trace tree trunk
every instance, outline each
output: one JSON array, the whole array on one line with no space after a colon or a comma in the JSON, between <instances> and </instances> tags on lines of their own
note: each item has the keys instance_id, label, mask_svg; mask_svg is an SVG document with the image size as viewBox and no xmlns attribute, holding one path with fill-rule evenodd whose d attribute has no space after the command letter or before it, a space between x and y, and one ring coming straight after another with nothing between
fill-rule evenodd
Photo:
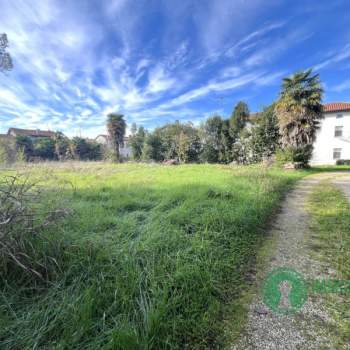
<instances>
[{"instance_id":1,"label":"tree trunk","mask_svg":"<svg viewBox=\"0 0 350 350\"><path fill-rule=\"evenodd\" d=\"M120 156L119 143L116 142L115 145L115 162L120 162Z\"/></svg>"}]
</instances>

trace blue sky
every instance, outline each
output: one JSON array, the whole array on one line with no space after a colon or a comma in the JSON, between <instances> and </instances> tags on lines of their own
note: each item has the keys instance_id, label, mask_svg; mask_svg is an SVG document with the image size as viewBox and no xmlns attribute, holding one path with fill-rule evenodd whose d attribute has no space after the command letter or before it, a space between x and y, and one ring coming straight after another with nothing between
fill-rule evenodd
<instances>
[{"instance_id":1,"label":"blue sky","mask_svg":"<svg viewBox=\"0 0 350 350\"><path fill-rule=\"evenodd\" d=\"M38 0L34 1L16 0L0 0L0 32L7 32L10 43L10 50L14 63L14 70L5 75L0 73L0 132L6 132L8 127L38 128L64 131L69 136L79 135L92 137L105 132L106 115L112 111L124 113L128 124L135 122L150 129L173 120L191 121L197 124L208 116L218 113L227 117L238 100L245 100L252 111L257 111L277 98L282 78L297 70L313 67L320 73L326 91L324 101L350 101L350 4L348 0L170 0Z\"/></svg>"}]
</instances>

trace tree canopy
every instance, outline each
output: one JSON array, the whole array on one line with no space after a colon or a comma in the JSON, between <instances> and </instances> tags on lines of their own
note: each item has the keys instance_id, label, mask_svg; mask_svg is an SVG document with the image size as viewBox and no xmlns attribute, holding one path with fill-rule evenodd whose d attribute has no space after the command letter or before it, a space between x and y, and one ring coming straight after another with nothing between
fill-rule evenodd
<instances>
[{"instance_id":1,"label":"tree canopy","mask_svg":"<svg viewBox=\"0 0 350 350\"><path fill-rule=\"evenodd\" d=\"M313 76L311 68L309 70L298 72L287 78L283 79L282 89L275 108L278 119L282 145L287 146L297 147L314 143L316 133L320 120L323 116L322 111L322 102L323 90L318 73Z\"/></svg>"}]
</instances>

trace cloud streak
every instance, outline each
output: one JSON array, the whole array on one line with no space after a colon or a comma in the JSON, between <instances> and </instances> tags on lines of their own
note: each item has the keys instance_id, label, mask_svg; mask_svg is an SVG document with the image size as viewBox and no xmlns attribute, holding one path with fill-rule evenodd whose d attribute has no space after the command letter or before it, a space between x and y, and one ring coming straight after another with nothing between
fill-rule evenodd
<instances>
[{"instance_id":1,"label":"cloud streak","mask_svg":"<svg viewBox=\"0 0 350 350\"><path fill-rule=\"evenodd\" d=\"M198 121L209 113L219 113L228 114L234 103L245 96L258 96L254 107L268 102L275 96L278 83L282 76L301 68L297 59L291 61L289 57L300 57L310 66L315 63L307 60L311 55L306 50L306 43L313 39L318 27L298 26L289 19L281 20L279 0L232 1L228 0L202 1L188 0L180 3L174 0L160 1L138 0L85 1L81 0L72 1L48 0L43 1L13 0L0 5L0 31L8 34L10 45L9 50L13 58L15 67L13 71L0 77L0 133L6 131L10 126L58 129L71 136L77 133L92 137L104 131L106 114L113 111L125 113L128 124L135 121L151 128L166 121L177 119L190 119ZM350 58L350 46L343 45L343 51L334 51L321 62L317 62L316 68L325 71L340 62L344 62ZM221 106L217 101L223 96L230 100L230 105ZM345 83L333 91L342 92L347 88ZM300 16L300 23L306 22Z\"/></svg>"}]
</instances>

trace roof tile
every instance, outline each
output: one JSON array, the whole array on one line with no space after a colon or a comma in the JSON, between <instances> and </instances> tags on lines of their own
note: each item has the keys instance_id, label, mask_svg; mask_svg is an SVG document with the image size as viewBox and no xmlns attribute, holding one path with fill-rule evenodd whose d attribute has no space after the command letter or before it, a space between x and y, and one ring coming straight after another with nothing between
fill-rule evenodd
<instances>
[{"instance_id":1,"label":"roof tile","mask_svg":"<svg viewBox=\"0 0 350 350\"><path fill-rule=\"evenodd\" d=\"M328 103L323 105L324 112L332 112L345 111L350 110L350 102L335 102L331 103Z\"/></svg>"}]
</instances>

